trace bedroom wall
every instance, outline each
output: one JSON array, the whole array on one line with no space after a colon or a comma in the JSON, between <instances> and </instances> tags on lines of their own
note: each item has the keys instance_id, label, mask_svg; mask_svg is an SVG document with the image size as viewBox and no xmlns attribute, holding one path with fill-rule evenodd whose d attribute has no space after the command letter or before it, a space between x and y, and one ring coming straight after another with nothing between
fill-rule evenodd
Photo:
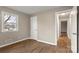
<instances>
[{"instance_id":1,"label":"bedroom wall","mask_svg":"<svg viewBox=\"0 0 79 59\"><path fill-rule=\"evenodd\" d=\"M49 42L55 44L56 44L55 39L55 25L56 27L55 22L55 12L62 11L62 10L71 9L73 7L64 7L60 8L52 10L53 9L39 13L33 15L37 16L38 26L38 39L44 41Z\"/></svg>"},{"instance_id":2,"label":"bedroom wall","mask_svg":"<svg viewBox=\"0 0 79 59\"><path fill-rule=\"evenodd\" d=\"M49 42L54 43L55 34L54 36L55 32L55 19L54 21L55 17L54 12L48 11L49 12L42 13L37 15L38 23L38 36L39 40L41 40Z\"/></svg>"},{"instance_id":3,"label":"bedroom wall","mask_svg":"<svg viewBox=\"0 0 79 59\"><path fill-rule=\"evenodd\" d=\"M30 19L29 15L27 15L23 13L17 11L4 7L0 7L0 42L0 46L3 45L13 42L17 41L18 40L22 40L20 39L25 37L27 38L30 37L30 20L28 19ZM19 19L18 17L18 22L19 30L15 32L1 32L2 31L1 28L2 30L1 25L2 27L1 22L2 18L1 17L1 11L4 11L12 13L18 15Z\"/></svg>"}]
</instances>

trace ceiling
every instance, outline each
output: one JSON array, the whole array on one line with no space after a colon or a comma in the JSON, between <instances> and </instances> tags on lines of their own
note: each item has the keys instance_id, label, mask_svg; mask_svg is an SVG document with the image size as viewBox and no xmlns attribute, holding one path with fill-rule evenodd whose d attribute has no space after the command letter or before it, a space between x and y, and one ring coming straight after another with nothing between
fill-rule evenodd
<instances>
[{"instance_id":1,"label":"ceiling","mask_svg":"<svg viewBox=\"0 0 79 59\"><path fill-rule=\"evenodd\" d=\"M7 6L7 7L12 9L15 10L25 13L30 15L33 14L44 11L54 9L62 7L63 6Z\"/></svg>"}]
</instances>

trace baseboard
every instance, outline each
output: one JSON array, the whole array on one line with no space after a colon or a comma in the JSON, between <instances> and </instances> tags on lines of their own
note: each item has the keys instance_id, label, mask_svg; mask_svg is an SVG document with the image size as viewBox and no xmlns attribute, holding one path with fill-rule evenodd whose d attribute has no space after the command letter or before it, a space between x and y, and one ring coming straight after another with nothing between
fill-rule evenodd
<instances>
[{"instance_id":1,"label":"baseboard","mask_svg":"<svg viewBox=\"0 0 79 59\"><path fill-rule=\"evenodd\" d=\"M6 44L0 46L0 48L13 44L23 41L27 39L30 39L28 38L23 38L23 39L15 41L16 42L13 42Z\"/></svg>"},{"instance_id":2,"label":"baseboard","mask_svg":"<svg viewBox=\"0 0 79 59\"><path fill-rule=\"evenodd\" d=\"M23 38L23 39L15 41L16 42L13 42L6 44L0 46L0 48L13 44L23 41L28 39L32 39L34 38ZM36 39L33 39L38 41L40 42L47 43L47 44L56 45L56 44L48 42L42 40Z\"/></svg>"},{"instance_id":3,"label":"baseboard","mask_svg":"<svg viewBox=\"0 0 79 59\"><path fill-rule=\"evenodd\" d=\"M37 40L37 41L49 44L53 45L57 45L56 44L49 42L41 40Z\"/></svg>"}]
</instances>

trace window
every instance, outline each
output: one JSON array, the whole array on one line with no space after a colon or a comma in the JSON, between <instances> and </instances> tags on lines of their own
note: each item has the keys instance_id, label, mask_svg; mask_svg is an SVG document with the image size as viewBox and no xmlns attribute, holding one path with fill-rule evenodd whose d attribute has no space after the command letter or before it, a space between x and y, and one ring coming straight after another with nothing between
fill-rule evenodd
<instances>
[{"instance_id":1,"label":"window","mask_svg":"<svg viewBox=\"0 0 79 59\"><path fill-rule=\"evenodd\" d=\"M31 38L37 39L38 37L38 29L37 25L38 27L37 20L37 16L32 16L30 20L31 20Z\"/></svg>"},{"instance_id":2,"label":"window","mask_svg":"<svg viewBox=\"0 0 79 59\"><path fill-rule=\"evenodd\" d=\"M8 32L17 31L18 29L18 16L14 14L6 12L2 12L2 32Z\"/></svg>"}]
</instances>

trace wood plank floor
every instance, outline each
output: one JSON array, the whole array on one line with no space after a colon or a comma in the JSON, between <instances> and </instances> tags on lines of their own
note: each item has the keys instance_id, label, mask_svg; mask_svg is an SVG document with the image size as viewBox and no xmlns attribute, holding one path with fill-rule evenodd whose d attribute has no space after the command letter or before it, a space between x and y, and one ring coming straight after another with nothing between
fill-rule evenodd
<instances>
[{"instance_id":1,"label":"wood plank floor","mask_svg":"<svg viewBox=\"0 0 79 59\"><path fill-rule=\"evenodd\" d=\"M70 53L72 51L64 48L60 48L54 45L52 45L40 42L37 41L32 39L27 39L27 40L14 44L1 48L0 49L0 53Z\"/></svg>"},{"instance_id":2,"label":"wood plank floor","mask_svg":"<svg viewBox=\"0 0 79 59\"><path fill-rule=\"evenodd\" d=\"M33 40L33 39L30 39L14 44L1 48L0 48L0 52L11 52L11 53L14 52L14 53L18 53L18 52L21 53L22 52L23 53L24 52L25 53L25 52L31 53L31 52L56 52L54 50L55 49L55 46L54 45L49 45L44 43L38 42L39 41ZM51 47L51 49L49 49L49 51L46 50L48 49L49 47ZM48 47L45 47L45 46L48 46ZM41 50L43 50L41 51ZM44 47L45 47L45 48Z\"/></svg>"}]
</instances>

